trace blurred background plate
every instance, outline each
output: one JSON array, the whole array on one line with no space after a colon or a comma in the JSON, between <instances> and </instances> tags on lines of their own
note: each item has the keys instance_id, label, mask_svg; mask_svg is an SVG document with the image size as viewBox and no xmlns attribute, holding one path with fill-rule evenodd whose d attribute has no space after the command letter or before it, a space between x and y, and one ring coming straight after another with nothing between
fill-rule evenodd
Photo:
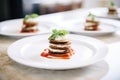
<instances>
[{"instance_id":1,"label":"blurred background plate","mask_svg":"<svg viewBox=\"0 0 120 80\"><path fill-rule=\"evenodd\" d=\"M97 19L100 21L99 30L97 31L86 31L84 30L85 24L85 20L86 18L82 19L80 19L65 21L67 22L63 23L65 22L57 24L59 25L59 27L55 27L53 28L61 29L65 29L72 33L76 34L80 34L90 36L101 36L115 33L117 29L118 31L120 27L119 24L120 26L120 22L116 20L109 19L99 18Z\"/></svg>"},{"instance_id":2,"label":"blurred background plate","mask_svg":"<svg viewBox=\"0 0 120 80\"><path fill-rule=\"evenodd\" d=\"M22 37L36 35L41 34L50 33L51 27L56 26L54 23L42 21L39 21L38 24L39 31L38 32L30 33L20 33L21 28L22 30L23 23L23 19L13 19L15 20L10 20L4 21L0 23L0 34L2 35L14 37Z\"/></svg>"},{"instance_id":3,"label":"blurred background plate","mask_svg":"<svg viewBox=\"0 0 120 80\"><path fill-rule=\"evenodd\" d=\"M117 8L118 14L114 15L108 15L108 9L106 8L94 8L90 10L90 12L98 17L105 18L118 19L120 19L120 8Z\"/></svg>"}]
</instances>

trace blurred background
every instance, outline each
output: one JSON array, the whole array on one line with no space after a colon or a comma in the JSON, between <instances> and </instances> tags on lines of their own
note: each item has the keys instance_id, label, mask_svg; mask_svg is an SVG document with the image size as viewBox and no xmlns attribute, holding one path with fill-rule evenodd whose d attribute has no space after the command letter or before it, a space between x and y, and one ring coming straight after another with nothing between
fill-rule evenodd
<instances>
[{"instance_id":1,"label":"blurred background","mask_svg":"<svg viewBox=\"0 0 120 80\"><path fill-rule=\"evenodd\" d=\"M87 8L102 7L107 7L107 4L109 0L0 0L0 21L2 21L10 19L23 18L26 14L35 13L42 15L47 14L59 12L66 11L68 11L76 9ZM114 0L114 1L119 8L120 6L120 0Z\"/></svg>"}]
</instances>

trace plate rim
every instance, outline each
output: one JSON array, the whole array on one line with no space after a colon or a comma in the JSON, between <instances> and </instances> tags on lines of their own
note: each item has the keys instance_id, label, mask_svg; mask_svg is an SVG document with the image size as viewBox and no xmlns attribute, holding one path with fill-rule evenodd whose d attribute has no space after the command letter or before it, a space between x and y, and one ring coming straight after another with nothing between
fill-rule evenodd
<instances>
[{"instance_id":1,"label":"plate rim","mask_svg":"<svg viewBox=\"0 0 120 80\"><path fill-rule=\"evenodd\" d=\"M45 66L47 67L37 66L35 64L33 65L27 63L20 59L18 60L17 61L15 57L14 59L14 55L13 57L12 53L10 53L11 48L16 44L27 39L29 40L29 39L37 37L44 36L44 35L40 35L28 37L18 40L9 46L7 50L7 53L10 58L16 62L17 62L24 65L36 68L48 69L53 70L59 70L70 69L81 68L87 66L88 66L97 62L104 59L107 54L108 50L108 49L107 45L103 42L97 39L85 36L79 35L70 34L70 35L80 37L85 38L98 42L100 44L101 44L102 47L104 47L104 51L103 49L104 55L101 56L103 57L96 59L98 60L90 60L93 61L88 63L90 64L84 63L84 65L80 66L78 66L74 67L76 66L72 67L63 67L65 68L61 67L63 68L56 67L58 68L52 67L52 68ZM49 35L50 34L45 34L45 35ZM103 53L102 52L102 54L103 54Z\"/></svg>"}]
</instances>

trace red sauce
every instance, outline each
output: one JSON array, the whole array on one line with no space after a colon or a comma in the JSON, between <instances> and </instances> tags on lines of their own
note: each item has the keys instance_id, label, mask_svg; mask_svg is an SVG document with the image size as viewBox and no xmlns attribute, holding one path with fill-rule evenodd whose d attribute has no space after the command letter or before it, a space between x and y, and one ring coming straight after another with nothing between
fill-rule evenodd
<instances>
[{"instance_id":1,"label":"red sauce","mask_svg":"<svg viewBox=\"0 0 120 80\"><path fill-rule=\"evenodd\" d=\"M70 52L71 53L59 54L55 54L49 53L49 49L44 49L44 51L42 52L40 56L48 58L59 59L70 59L70 55L71 57L74 53L72 48Z\"/></svg>"},{"instance_id":2,"label":"red sauce","mask_svg":"<svg viewBox=\"0 0 120 80\"><path fill-rule=\"evenodd\" d=\"M44 50L41 54L41 56L46 57L48 57L49 56L48 49L44 49Z\"/></svg>"}]
</instances>

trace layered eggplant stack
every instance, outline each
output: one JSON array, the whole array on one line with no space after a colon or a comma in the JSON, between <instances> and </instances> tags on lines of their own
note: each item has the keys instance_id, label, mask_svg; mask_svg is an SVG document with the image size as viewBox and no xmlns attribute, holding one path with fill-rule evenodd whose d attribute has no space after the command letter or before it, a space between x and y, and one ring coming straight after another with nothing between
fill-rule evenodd
<instances>
[{"instance_id":1,"label":"layered eggplant stack","mask_svg":"<svg viewBox=\"0 0 120 80\"><path fill-rule=\"evenodd\" d=\"M49 50L50 55L56 57L66 57L66 58L72 55L73 53L73 52L70 45L72 43L68 40L50 40L49 43L50 43Z\"/></svg>"},{"instance_id":2,"label":"layered eggplant stack","mask_svg":"<svg viewBox=\"0 0 120 80\"><path fill-rule=\"evenodd\" d=\"M115 1L110 0L110 2L108 8L108 14L111 15L115 15L119 12L117 12L117 7L114 2Z\"/></svg>"},{"instance_id":3,"label":"layered eggplant stack","mask_svg":"<svg viewBox=\"0 0 120 80\"><path fill-rule=\"evenodd\" d=\"M85 30L94 31L98 30L99 21L98 23L98 21L86 20Z\"/></svg>"},{"instance_id":4,"label":"layered eggplant stack","mask_svg":"<svg viewBox=\"0 0 120 80\"><path fill-rule=\"evenodd\" d=\"M97 22L95 15L94 15L90 13L89 14L86 19L85 28L84 29L88 31L94 31L98 30L99 22L98 20Z\"/></svg>"},{"instance_id":5,"label":"layered eggplant stack","mask_svg":"<svg viewBox=\"0 0 120 80\"><path fill-rule=\"evenodd\" d=\"M21 30L22 33L26 32L30 33L28 32L34 32L38 31L38 25L37 27L38 23L37 20L35 18L39 17L38 16L37 14L32 14L30 15L26 15L23 21L23 26Z\"/></svg>"},{"instance_id":6,"label":"layered eggplant stack","mask_svg":"<svg viewBox=\"0 0 120 80\"><path fill-rule=\"evenodd\" d=\"M54 29L53 32L53 33L49 38L49 48L46 49L42 52L41 56L49 58L62 59L69 59L74 53L73 49L71 48L71 44L70 40L66 37L66 33L67 34L69 33L65 30L58 30Z\"/></svg>"},{"instance_id":7,"label":"layered eggplant stack","mask_svg":"<svg viewBox=\"0 0 120 80\"><path fill-rule=\"evenodd\" d=\"M37 24L36 22L28 22L24 21L23 23L23 27L21 31L22 32L34 32L38 31Z\"/></svg>"},{"instance_id":8,"label":"layered eggplant stack","mask_svg":"<svg viewBox=\"0 0 120 80\"><path fill-rule=\"evenodd\" d=\"M115 8L108 8L108 13L109 15L113 15L117 14L117 9Z\"/></svg>"}]
</instances>

